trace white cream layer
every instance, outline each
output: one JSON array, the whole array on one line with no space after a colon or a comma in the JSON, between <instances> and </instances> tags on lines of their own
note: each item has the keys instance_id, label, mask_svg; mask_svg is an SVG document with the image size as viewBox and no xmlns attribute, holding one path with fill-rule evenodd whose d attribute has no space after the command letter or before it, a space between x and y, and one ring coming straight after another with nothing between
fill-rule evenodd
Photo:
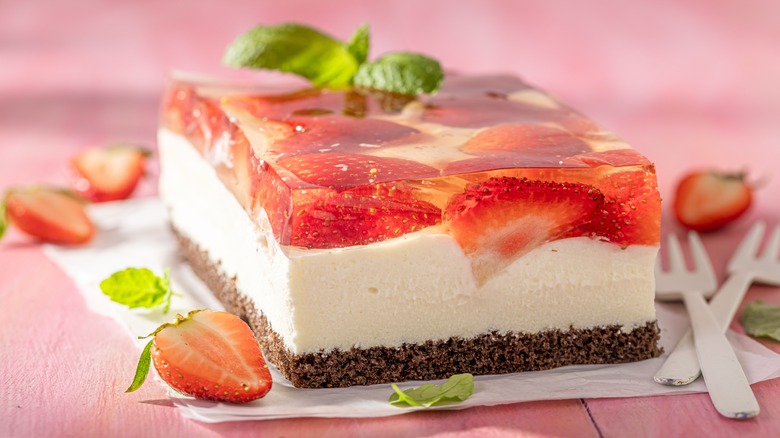
<instances>
[{"instance_id":1,"label":"white cream layer","mask_svg":"<svg viewBox=\"0 0 780 438\"><path fill-rule=\"evenodd\" d=\"M626 332L655 319L653 267L658 247L634 245L622 250L618 246L582 237L550 242L528 253L478 289L467 258L453 238L433 228L372 245L330 250L310 250L280 247L270 234L266 217L253 222L213 170L184 138L167 130L159 131L161 170L159 193L170 210L170 218L177 229L207 252L228 276L236 276L239 290L253 300L293 354L357 347L390 346L459 337L468 338L491 331L532 333L551 329L586 328L618 324Z\"/></svg>"}]
</instances>

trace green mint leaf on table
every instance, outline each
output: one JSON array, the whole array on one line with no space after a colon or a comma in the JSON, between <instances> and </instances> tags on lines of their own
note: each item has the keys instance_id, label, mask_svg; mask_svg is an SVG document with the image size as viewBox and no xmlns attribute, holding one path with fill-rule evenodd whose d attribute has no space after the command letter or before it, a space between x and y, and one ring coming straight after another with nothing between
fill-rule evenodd
<instances>
[{"instance_id":1,"label":"green mint leaf on table","mask_svg":"<svg viewBox=\"0 0 780 438\"><path fill-rule=\"evenodd\" d=\"M133 382L130 385L125 392L133 392L142 386L149 371L151 360L151 349L153 340L150 340L145 347L139 359Z\"/></svg>"},{"instance_id":2,"label":"green mint leaf on table","mask_svg":"<svg viewBox=\"0 0 780 438\"><path fill-rule=\"evenodd\" d=\"M401 407L408 406L421 406L428 407L442 403L458 401L464 401L472 395L474 386L473 377L470 373L453 375L445 382L440 385L430 384L425 384L417 388L411 388L403 391L395 384L391 385L395 392L390 398L389 402L394 405Z\"/></svg>"},{"instance_id":3,"label":"green mint leaf on table","mask_svg":"<svg viewBox=\"0 0 780 438\"><path fill-rule=\"evenodd\" d=\"M310 80L314 86L335 87L348 86L358 67L359 63L345 44L308 26L294 23L286 23L274 26L258 26L241 35L228 46L223 61L227 65L234 67L247 67L277 70L302 76Z\"/></svg>"},{"instance_id":4,"label":"green mint leaf on table","mask_svg":"<svg viewBox=\"0 0 780 438\"><path fill-rule=\"evenodd\" d=\"M750 336L757 337L767 337L780 342L780 306L774 306L759 300L747 304L744 309L741 318L741 322L745 330Z\"/></svg>"},{"instance_id":5,"label":"green mint leaf on table","mask_svg":"<svg viewBox=\"0 0 780 438\"><path fill-rule=\"evenodd\" d=\"M364 25L357 29L348 43L347 48L352 55L359 64L364 64L367 60L370 43L369 30L368 25Z\"/></svg>"},{"instance_id":6,"label":"green mint leaf on table","mask_svg":"<svg viewBox=\"0 0 780 438\"><path fill-rule=\"evenodd\" d=\"M415 95L423 93L430 93L438 89L444 79L444 75L440 64L435 60L416 53L404 52L386 54L373 62L361 65L356 74L353 81L355 86L408 95Z\"/></svg>"},{"instance_id":7,"label":"green mint leaf on table","mask_svg":"<svg viewBox=\"0 0 780 438\"><path fill-rule=\"evenodd\" d=\"M163 277L156 276L151 270L144 268L128 268L113 274L100 283L100 287L103 293L113 301L131 308L154 308L162 305L165 313L169 310L172 294L168 270L166 269Z\"/></svg>"}]
</instances>

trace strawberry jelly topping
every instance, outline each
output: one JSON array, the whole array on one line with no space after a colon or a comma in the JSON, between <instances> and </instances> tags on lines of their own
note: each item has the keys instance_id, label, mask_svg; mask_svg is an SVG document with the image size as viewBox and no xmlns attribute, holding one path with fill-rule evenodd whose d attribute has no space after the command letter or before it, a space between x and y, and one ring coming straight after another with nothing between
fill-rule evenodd
<instances>
[{"instance_id":1,"label":"strawberry jelly topping","mask_svg":"<svg viewBox=\"0 0 780 438\"><path fill-rule=\"evenodd\" d=\"M450 76L437 95L412 100L406 97L358 90L338 91L308 89L282 93L258 93L252 90L182 82L174 82L163 99L163 126L188 138L254 218L264 211L280 244L314 248L336 248L377 242L448 221L441 212L459 195L473 189L472 184L498 177L590 185L605 196L605 205L618 205L612 211L582 218L582 227L593 236L623 244L656 242L658 200L653 164L594 122L512 76Z\"/></svg>"}]
</instances>

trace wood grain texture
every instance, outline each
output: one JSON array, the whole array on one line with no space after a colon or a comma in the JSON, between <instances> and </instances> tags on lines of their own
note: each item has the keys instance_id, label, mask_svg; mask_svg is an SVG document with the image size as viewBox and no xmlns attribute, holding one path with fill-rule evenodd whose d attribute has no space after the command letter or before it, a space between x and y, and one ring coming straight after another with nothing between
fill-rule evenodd
<instances>
[{"instance_id":1,"label":"wood grain texture","mask_svg":"<svg viewBox=\"0 0 780 438\"><path fill-rule=\"evenodd\" d=\"M258 22L306 21L344 39L363 21L372 24L375 56L390 50L416 50L437 56L448 68L468 72L511 71L555 94L618 133L657 163L660 190L668 205L676 181L692 167L746 168L767 178L748 217L722 232L702 236L721 279L730 253L755 218L780 223L780 152L780 94L779 79L780 3L770 0L742 3L723 0L607 2L573 2L431 1L378 3L355 0L273 2L266 0L225 3L195 0L185 3L144 0L125 2L31 0L1 3L0 17L0 187L38 182L65 183L68 158L83 147L118 141L138 142L154 149L158 102L167 74L172 68L215 72L226 41ZM126 334L110 320L91 313L69 279L43 255L39 246L14 230L0 243L0 426L0 436L333 436L660 436L780 436L780 380L754 385L763 413L746 423L718 418L706 395L536 402L444 412L423 412L388 418L360 419L295 419L210 425L182 419L158 384L148 383L136 393L124 394L139 354ZM762 299L780 306L778 288L754 286L745 300ZM137 196L154 195L157 169L153 165ZM681 232L665 211L664 232ZM777 343L764 343L779 352Z\"/></svg>"}]
</instances>

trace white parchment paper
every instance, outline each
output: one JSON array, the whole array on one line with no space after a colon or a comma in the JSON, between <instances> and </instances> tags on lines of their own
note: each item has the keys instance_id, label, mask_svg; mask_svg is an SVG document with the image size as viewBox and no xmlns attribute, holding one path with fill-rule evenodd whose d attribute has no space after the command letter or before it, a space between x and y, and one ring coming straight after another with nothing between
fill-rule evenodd
<instances>
[{"instance_id":1,"label":"white parchment paper","mask_svg":"<svg viewBox=\"0 0 780 438\"><path fill-rule=\"evenodd\" d=\"M91 206L90 213L99 230L91 245L75 248L46 246L45 253L73 279L89 306L94 312L115 319L133 339L150 333L162 323L173 320L176 314L199 308L223 309L221 305L191 270L178 251L177 244L167 225L166 213L160 201L154 197ZM664 361L663 357L630 364L571 366L547 371L476 377L474 395L466 401L432 409L460 409L480 405L494 405L526 401L559 399L644 396L695 393L706 391L702 379L683 387L667 387L655 383L651 377ZM170 396L185 417L207 422L216 422L310 416L323 417L380 417L412 412L417 408L398 408L387 403L392 391L389 384L339 389L296 389L272 368L274 380L272 391L262 399L243 405L235 405L198 400L170 391ZM160 275L165 267L170 268L173 290L184 296L175 297L168 315L157 311L131 311L112 302L100 292L99 282L114 272L129 267L147 267ZM751 383L780 377L780 356L748 337L729 331L728 336ZM688 326L684 309L678 305L657 304L657 314L662 333L661 343L667 352L671 351ZM419 386L420 382L408 382L398 385L402 388ZM137 340L139 351L148 340Z\"/></svg>"}]
</instances>

